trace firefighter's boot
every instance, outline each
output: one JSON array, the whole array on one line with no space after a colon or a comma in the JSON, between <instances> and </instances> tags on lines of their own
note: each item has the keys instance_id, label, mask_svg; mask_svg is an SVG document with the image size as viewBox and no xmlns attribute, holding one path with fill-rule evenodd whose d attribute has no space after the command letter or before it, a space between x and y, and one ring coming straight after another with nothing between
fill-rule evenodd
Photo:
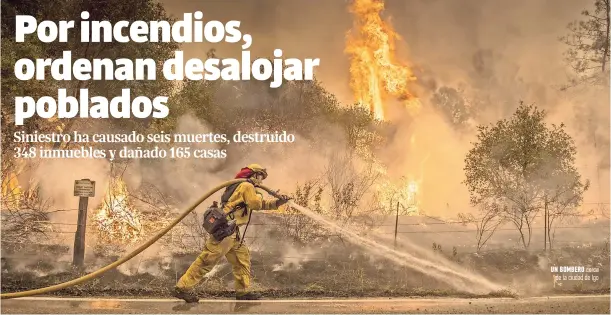
<instances>
[{"instance_id":1,"label":"firefighter's boot","mask_svg":"<svg viewBox=\"0 0 611 315\"><path fill-rule=\"evenodd\" d=\"M259 300L261 299L261 295L255 292L246 292L248 293L236 294L236 300Z\"/></svg>"},{"instance_id":2,"label":"firefighter's boot","mask_svg":"<svg viewBox=\"0 0 611 315\"><path fill-rule=\"evenodd\" d=\"M199 298L196 294L191 291L184 291L178 288L175 288L173 292L173 296L179 299L183 299L185 302L190 303L197 303L199 302Z\"/></svg>"}]
</instances>

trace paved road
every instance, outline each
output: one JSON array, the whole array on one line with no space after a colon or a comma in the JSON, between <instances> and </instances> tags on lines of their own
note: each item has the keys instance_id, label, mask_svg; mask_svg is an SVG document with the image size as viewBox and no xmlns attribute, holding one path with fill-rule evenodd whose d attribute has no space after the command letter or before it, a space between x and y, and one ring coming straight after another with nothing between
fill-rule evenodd
<instances>
[{"instance_id":1,"label":"paved road","mask_svg":"<svg viewBox=\"0 0 611 315\"><path fill-rule=\"evenodd\" d=\"M351 299L283 300L270 300L237 302L233 300L203 300L196 304L188 304L174 300L166 299L71 298L36 297L6 300L1 300L1 312L9 314L72 313L118 313L145 314L178 313L222 314L231 313L272 313L278 314L313 313L462 313L571 313L610 314L610 295L584 296L559 296L516 299L506 298L476 299L441 298L405 298Z\"/></svg>"}]
</instances>

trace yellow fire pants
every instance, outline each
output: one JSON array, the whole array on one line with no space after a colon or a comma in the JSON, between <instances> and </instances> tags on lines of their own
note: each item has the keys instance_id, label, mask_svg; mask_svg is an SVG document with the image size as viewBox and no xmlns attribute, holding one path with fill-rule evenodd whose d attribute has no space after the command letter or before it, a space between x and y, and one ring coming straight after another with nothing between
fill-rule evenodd
<instances>
[{"instance_id":1,"label":"yellow fire pants","mask_svg":"<svg viewBox=\"0 0 611 315\"><path fill-rule=\"evenodd\" d=\"M220 242L218 242L211 237L208 239L202 252L191 265L183 276L179 280L176 286L181 291L191 291L217 263L224 255L232 267L235 283L236 294L240 295L248 292L250 285L250 253L248 247L243 243L240 247L240 242L236 237L236 233L227 237Z\"/></svg>"}]
</instances>

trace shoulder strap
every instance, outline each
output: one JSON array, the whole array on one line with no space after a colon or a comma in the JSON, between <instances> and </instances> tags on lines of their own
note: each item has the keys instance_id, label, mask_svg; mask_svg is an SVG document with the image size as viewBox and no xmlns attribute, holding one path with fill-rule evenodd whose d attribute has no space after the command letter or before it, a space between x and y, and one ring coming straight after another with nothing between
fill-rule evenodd
<instances>
[{"instance_id":1,"label":"shoulder strap","mask_svg":"<svg viewBox=\"0 0 611 315\"><path fill-rule=\"evenodd\" d=\"M224 207L240 184L244 183L248 183L254 185L250 180L249 180L245 182L241 182L233 184L227 187L225 191L221 197L221 207L224 208ZM245 216L247 212L247 205L243 202L242 202L229 211L228 215L233 216L234 212L241 208L243 208L244 212L243 210L242 216Z\"/></svg>"},{"instance_id":2,"label":"shoulder strap","mask_svg":"<svg viewBox=\"0 0 611 315\"><path fill-rule=\"evenodd\" d=\"M225 191L221 197L221 203L222 205L226 204L229 200L229 199L233 194L237 188L241 183L236 183L227 187Z\"/></svg>"}]
</instances>

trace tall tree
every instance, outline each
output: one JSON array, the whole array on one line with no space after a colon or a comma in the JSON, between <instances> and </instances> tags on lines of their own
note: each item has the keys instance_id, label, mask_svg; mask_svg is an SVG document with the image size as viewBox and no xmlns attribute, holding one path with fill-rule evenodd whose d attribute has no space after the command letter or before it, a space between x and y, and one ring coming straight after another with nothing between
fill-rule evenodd
<instances>
[{"instance_id":1,"label":"tall tree","mask_svg":"<svg viewBox=\"0 0 611 315\"><path fill-rule=\"evenodd\" d=\"M610 35L610 0L594 0L593 10L584 10L582 13L583 19L571 22L568 26L569 34L561 38L568 46L566 53L566 59L576 72L582 79L591 81L599 78L601 73L606 73L609 67L610 45L609 39Z\"/></svg>"},{"instance_id":2,"label":"tall tree","mask_svg":"<svg viewBox=\"0 0 611 315\"><path fill-rule=\"evenodd\" d=\"M491 126L479 126L477 140L466 156L465 163L466 184L469 190L471 203L481 209L484 215L494 213L504 221L512 223L519 232L522 244L525 248L529 248L532 232L533 222L543 209L547 209L551 215L565 216L571 214L581 202L583 193L588 187L588 183L583 182L575 166L576 147L570 136L565 132L563 124L548 126L544 121L546 113L531 105L521 104L511 118L501 120Z\"/></svg>"}]
</instances>

